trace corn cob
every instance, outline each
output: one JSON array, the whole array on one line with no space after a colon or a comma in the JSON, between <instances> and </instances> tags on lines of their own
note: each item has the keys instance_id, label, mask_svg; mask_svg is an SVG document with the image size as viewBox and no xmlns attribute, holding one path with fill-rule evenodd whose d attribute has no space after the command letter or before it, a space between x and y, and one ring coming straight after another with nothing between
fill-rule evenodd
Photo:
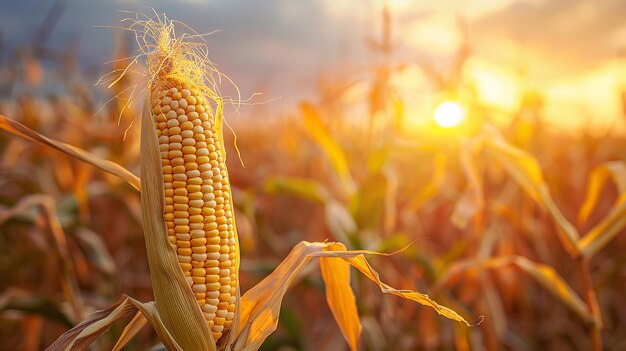
<instances>
[{"instance_id":1,"label":"corn cob","mask_svg":"<svg viewBox=\"0 0 626 351\"><path fill-rule=\"evenodd\" d=\"M152 114L160 149L164 183L165 202L164 217L167 227L169 241L176 250L179 264L216 341L231 327L235 313L238 280L237 271L237 240L235 231L230 187L220 135L216 130L216 122L209 104L201 89L178 79L165 77L159 83L158 89L151 97Z\"/></svg>"}]
</instances>

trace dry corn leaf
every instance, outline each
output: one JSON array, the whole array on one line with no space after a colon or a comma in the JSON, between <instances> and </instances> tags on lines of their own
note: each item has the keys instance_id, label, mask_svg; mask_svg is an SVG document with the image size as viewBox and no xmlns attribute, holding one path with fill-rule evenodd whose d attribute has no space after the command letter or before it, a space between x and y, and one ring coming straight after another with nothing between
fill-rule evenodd
<instances>
[{"instance_id":1,"label":"dry corn leaf","mask_svg":"<svg viewBox=\"0 0 626 351\"><path fill-rule=\"evenodd\" d=\"M618 205L612 209L608 215L585 234L584 237L579 240L577 244L580 250L581 254L587 257L591 257L600 250L614 238L626 225L626 202L624 199L619 201Z\"/></svg>"},{"instance_id":2,"label":"dry corn leaf","mask_svg":"<svg viewBox=\"0 0 626 351\"><path fill-rule=\"evenodd\" d=\"M470 325L467 321L454 311L435 302L426 295L415 291L405 290L397 290L381 282L377 272L365 260L364 254L387 255L364 250L356 251L346 251L345 246L339 243L300 242L292 250L285 260L268 276L242 296L240 304L240 323L237 331L238 339L235 344L235 350L242 351L253 351L258 349L266 338L276 329L282 300L288 288L305 265L309 262L312 257L329 258L339 258L356 268L377 284L383 293L388 293L408 299L433 308L440 314L457 321ZM354 316L352 308L346 305L343 311L332 311L339 314L342 320L338 321L349 344L353 348L353 334L360 329L358 318ZM344 291L338 295L345 297L350 293ZM333 297L333 305L339 301Z\"/></svg>"},{"instance_id":3,"label":"dry corn leaf","mask_svg":"<svg viewBox=\"0 0 626 351\"><path fill-rule=\"evenodd\" d=\"M357 226L353 218L346 207L331 197L325 186L314 180L300 178L272 177L266 180L264 184L265 191L271 194L284 193L292 195L324 205L324 213L327 227L338 241L346 241L350 235L356 232Z\"/></svg>"},{"instance_id":4,"label":"dry corn leaf","mask_svg":"<svg viewBox=\"0 0 626 351\"><path fill-rule=\"evenodd\" d=\"M612 161L599 165L593 169L589 177L589 181L587 187L585 199L578 214L577 220L580 225L584 225L597 203L601 192L609 178L613 179L617 186L620 197L618 198L617 205L626 199L623 195L626 193L626 163L619 161Z\"/></svg>"},{"instance_id":5,"label":"dry corn leaf","mask_svg":"<svg viewBox=\"0 0 626 351\"><path fill-rule=\"evenodd\" d=\"M618 234L626 225L626 163L619 161L612 161L601 165L595 168L591 173L585 200L578 216L579 223L583 224L595 207L602 189L610 177L617 185L619 196L608 215L604 217L601 221L594 226L578 241L578 245L582 254L588 257L592 256L600 250Z\"/></svg>"},{"instance_id":6,"label":"dry corn leaf","mask_svg":"<svg viewBox=\"0 0 626 351\"><path fill-rule=\"evenodd\" d=\"M551 293L573 312L586 322L594 322L594 317L588 310L586 305L575 292L559 274L551 267L547 265L531 261L524 257L520 256L505 256L481 260L467 260L454 263L440 278L437 283L435 290L439 290L445 286L453 284L462 279L470 273L492 269L499 269L503 267L512 266L518 268L536 281Z\"/></svg>"},{"instance_id":7,"label":"dry corn leaf","mask_svg":"<svg viewBox=\"0 0 626 351\"><path fill-rule=\"evenodd\" d=\"M96 266L101 272L113 277L117 270L115 262L108 250L100 235L97 233L87 228L82 227L75 231L74 235L79 242L90 262Z\"/></svg>"},{"instance_id":8,"label":"dry corn leaf","mask_svg":"<svg viewBox=\"0 0 626 351\"><path fill-rule=\"evenodd\" d=\"M320 268L325 285L326 300L334 317L337 322L344 337L353 351L357 349L358 341L361 331L361 325L359 318L355 297L352 289L350 285L350 265L341 258L330 258L322 257L320 260ZM341 244L333 243L329 245L328 249L335 250L344 251L346 247Z\"/></svg>"},{"instance_id":9,"label":"dry corn leaf","mask_svg":"<svg viewBox=\"0 0 626 351\"><path fill-rule=\"evenodd\" d=\"M436 151L433 156L433 166L432 164L433 173L431 178L427 184L412 198L407 206L410 209L414 211L418 210L424 204L439 194L441 189L445 182L447 171L447 160L445 154ZM452 222L455 222L454 218Z\"/></svg>"},{"instance_id":10,"label":"dry corn leaf","mask_svg":"<svg viewBox=\"0 0 626 351\"><path fill-rule=\"evenodd\" d=\"M481 138L464 139L460 145L460 160L462 168L467 178L467 183L466 190L455 204L451 219L452 223L459 228L465 229L470 219L474 217L482 210L484 206L482 177L477 160L478 154L483 147Z\"/></svg>"},{"instance_id":11,"label":"dry corn leaf","mask_svg":"<svg viewBox=\"0 0 626 351\"><path fill-rule=\"evenodd\" d=\"M368 175L360 184L357 195L352 203L352 212L359 229L370 228L378 230L378 226L382 221L385 210L386 199L390 190L389 178L384 173L381 172Z\"/></svg>"},{"instance_id":12,"label":"dry corn leaf","mask_svg":"<svg viewBox=\"0 0 626 351\"><path fill-rule=\"evenodd\" d=\"M113 347L112 351L119 351L145 326L148 321L141 311L138 311L130 322L126 326L119 337L117 342Z\"/></svg>"},{"instance_id":13,"label":"dry corn leaf","mask_svg":"<svg viewBox=\"0 0 626 351\"><path fill-rule=\"evenodd\" d=\"M106 309L97 311L88 317L73 328L63 334L51 345L45 351L76 351L87 350L89 346L100 336L110 329L112 324L120 320L125 319L139 312L151 323L164 345L171 351L184 351L176 342L163 323L153 302L146 303L142 303L123 295L116 303Z\"/></svg>"},{"instance_id":14,"label":"dry corn leaf","mask_svg":"<svg viewBox=\"0 0 626 351\"><path fill-rule=\"evenodd\" d=\"M310 103L303 102L300 107L304 118L305 128L308 135L323 151L328 159L342 184L344 189L348 195L352 194L357 190L349 170L347 160L343 151L339 145L335 142L329 134L326 128L322 122L318 112Z\"/></svg>"},{"instance_id":15,"label":"dry corn leaf","mask_svg":"<svg viewBox=\"0 0 626 351\"><path fill-rule=\"evenodd\" d=\"M410 290L398 290L386 284L381 281L379 275L369 264L365 258L364 254L382 255L379 253L365 250L341 251L324 251L313 254L319 257L338 257L342 258L379 286L381 292L394 295L417 302L425 306L431 307L441 315L453 320L464 323L468 326L471 326L466 320L453 310L447 307L438 304L425 294Z\"/></svg>"},{"instance_id":16,"label":"dry corn leaf","mask_svg":"<svg viewBox=\"0 0 626 351\"><path fill-rule=\"evenodd\" d=\"M51 196L43 194L37 194L24 197L13 207L5 210L0 209L0 225L12 217L20 216L27 212L30 208L35 207L39 210L47 225L50 233L50 239L51 245L59 256L62 273L62 278L61 285L66 300L72 308L72 318L79 321L83 316L84 307L83 300L78 287L78 279L74 268L74 264L69 250L66 236L56 212L56 205L54 200Z\"/></svg>"},{"instance_id":17,"label":"dry corn leaf","mask_svg":"<svg viewBox=\"0 0 626 351\"><path fill-rule=\"evenodd\" d=\"M543 178L542 172L536 159L528 153L512 146L497 135L493 135L485 140L485 148L490 151L493 156L505 169L510 176L521 186L524 191L542 206L554 220L560 229L558 232L560 239L567 251L573 256L578 256L578 250L576 243L580 235L575 227L563 215L551 196L549 189Z\"/></svg>"},{"instance_id":18,"label":"dry corn leaf","mask_svg":"<svg viewBox=\"0 0 626 351\"><path fill-rule=\"evenodd\" d=\"M302 241L294 247L290 253L273 272L252 288L242 295L240 302L240 321L237 331L238 339L235 343L235 349L241 351L250 351L257 350L268 336L275 331L278 321L282 300L288 288L301 270L310 261L312 253L323 250L324 244L310 244Z\"/></svg>"},{"instance_id":19,"label":"dry corn leaf","mask_svg":"<svg viewBox=\"0 0 626 351\"><path fill-rule=\"evenodd\" d=\"M86 350L91 343L102 334L107 331L114 322L129 317L138 309L123 296L119 301L106 309L97 311L85 319L73 328L63 334L51 345L45 351L54 351L61 350L65 351Z\"/></svg>"},{"instance_id":20,"label":"dry corn leaf","mask_svg":"<svg viewBox=\"0 0 626 351\"><path fill-rule=\"evenodd\" d=\"M76 323L71 320L73 317L68 314L67 308L58 302L58 298L44 293L41 295L28 291L13 287L9 287L0 292L0 314L13 311L20 311L35 316L39 316L48 321L51 321L63 326L72 327Z\"/></svg>"},{"instance_id":21,"label":"dry corn leaf","mask_svg":"<svg viewBox=\"0 0 626 351\"><path fill-rule=\"evenodd\" d=\"M560 229L558 233L560 241L571 256L575 257L579 255L577 244L580 235L575 227L563 215L551 196L549 189L543 178L542 172L538 162L532 155L507 143L497 130L490 128L485 130L478 140L471 142L487 151L487 155L496 160L522 189L550 215ZM462 225L470 217L479 211L484 205L480 199L483 190L473 180L469 187L470 195L466 193L457 206L453 220ZM464 166L466 174L470 180L479 177L475 169ZM474 163L478 162L475 155L468 157L468 162Z\"/></svg>"},{"instance_id":22,"label":"dry corn leaf","mask_svg":"<svg viewBox=\"0 0 626 351\"><path fill-rule=\"evenodd\" d=\"M119 177L139 191L140 185L139 178L120 165L114 162L108 160L104 160L86 151L71 145L51 139L40 134L18 122L0 114L0 129L4 130L12 134L23 138L32 141L51 147L66 154L74 157L84 162L91 164L104 171L110 173Z\"/></svg>"}]
</instances>

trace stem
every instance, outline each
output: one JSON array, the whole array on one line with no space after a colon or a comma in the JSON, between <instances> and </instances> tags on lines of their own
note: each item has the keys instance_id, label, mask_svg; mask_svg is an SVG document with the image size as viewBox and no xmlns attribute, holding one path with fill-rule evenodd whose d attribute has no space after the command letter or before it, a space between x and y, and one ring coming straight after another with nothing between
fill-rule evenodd
<instances>
[{"instance_id":1,"label":"stem","mask_svg":"<svg viewBox=\"0 0 626 351\"><path fill-rule=\"evenodd\" d=\"M593 287L588 265L589 261L586 257L581 256L576 259L581 277L581 283L584 295L584 299L590 312L594 318L594 323L589 327L593 346L592 351L602 351L602 336L601 332L602 324L602 318L596 293Z\"/></svg>"}]
</instances>

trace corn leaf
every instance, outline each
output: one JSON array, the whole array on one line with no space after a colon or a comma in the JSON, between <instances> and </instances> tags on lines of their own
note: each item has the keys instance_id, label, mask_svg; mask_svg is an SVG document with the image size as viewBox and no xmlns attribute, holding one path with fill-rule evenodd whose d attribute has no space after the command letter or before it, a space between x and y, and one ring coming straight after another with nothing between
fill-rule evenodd
<instances>
[{"instance_id":1,"label":"corn leaf","mask_svg":"<svg viewBox=\"0 0 626 351\"><path fill-rule=\"evenodd\" d=\"M580 235L576 228L564 216L552 198L538 162L532 155L507 143L496 129L488 129L476 140L472 141L473 145L486 151L489 157L496 160L516 183L552 217L559 229L558 234L560 240L565 248L572 257L579 256L579 250L577 245ZM457 204L452 221L461 226L466 224L469 218L479 212L485 204L481 201L482 191L481 187L473 178L480 179L475 167L470 164L477 163L477 154L466 156L468 166L464 165L464 170L470 181L469 193L465 194Z\"/></svg>"},{"instance_id":2,"label":"corn leaf","mask_svg":"<svg viewBox=\"0 0 626 351\"><path fill-rule=\"evenodd\" d=\"M452 223L460 229L465 229L470 219L476 216L484 207L482 174L480 173L477 159L478 155L483 146L480 138L462 140L460 147L460 159L462 168L467 178L467 184L465 192L461 195L460 199L456 202L451 218Z\"/></svg>"},{"instance_id":3,"label":"corn leaf","mask_svg":"<svg viewBox=\"0 0 626 351\"><path fill-rule=\"evenodd\" d=\"M453 264L439 279L435 290L439 290L444 286L448 286L455 283L470 273L493 269L499 269L509 266L515 267L519 269L545 288L567 307L584 321L589 322L595 322L593 316L588 310L586 305L576 293L558 273L551 267L547 265L531 261L524 257L520 256L506 256L486 259L460 261Z\"/></svg>"},{"instance_id":4,"label":"corn leaf","mask_svg":"<svg viewBox=\"0 0 626 351\"><path fill-rule=\"evenodd\" d=\"M302 241L295 246L285 260L268 276L242 296L240 303L240 323L236 332L237 340L234 345L234 349L238 351L254 351L258 349L266 338L276 330L283 297L296 277L312 257L328 258L340 258L356 268L377 284L383 293L388 293L403 297L434 308L440 314L454 320L462 322L469 326L468 322L451 309L437 304L426 295L411 290L397 290L381 282L377 273L369 265L365 259L364 254L388 255L365 250L355 251L346 251L345 246L339 243L311 243ZM340 276L345 278L345 268L338 266L342 271L338 277L332 277L332 304L331 309L334 315L340 317L339 324L351 347L355 345L352 340L356 331L361 329L356 324L358 320L354 315L355 310L350 305L351 298L347 291L338 292L334 291ZM345 301L340 310L332 310L340 301ZM324 281L331 281L330 277L326 277ZM345 287L349 282L341 284ZM327 270L327 274L332 272Z\"/></svg>"},{"instance_id":5,"label":"corn leaf","mask_svg":"<svg viewBox=\"0 0 626 351\"><path fill-rule=\"evenodd\" d=\"M117 342L112 350L113 351L119 351L145 326L148 320L139 310L130 322L126 326L119 337Z\"/></svg>"},{"instance_id":6,"label":"corn leaf","mask_svg":"<svg viewBox=\"0 0 626 351\"><path fill-rule=\"evenodd\" d=\"M361 325L358 314L355 297L350 284L350 267L348 263L340 258L332 258L320 257L320 268L325 285L326 297L329 306L333 315L339 326L343 336L350 346L351 350L357 350L358 339L361 332ZM328 246L328 250L336 250L345 251L346 249L343 244L333 243Z\"/></svg>"},{"instance_id":7,"label":"corn leaf","mask_svg":"<svg viewBox=\"0 0 626 351\"><path fill-rule=\"evenodd\" d=\"M60 264L62 271L62 282L61 286L67 302L71 305L73 317L76 321L83 317L83 300L79 290L78 281L74 267L66 236L56 212L56 205L54 200L51 196L43 194L37 194L24 197L13 207L9 209L0 209L0 225L9 219L13 217L21 216L33 207L37 208L40 212L48 227L50 235L50 243L60 258Z\"/></svg>"},{"instance_id":8,"label":"corn leaf","mask_svg":"<svg viewBox=\"0 0 626 351\"><path fill-rule=\"evenodd\" d=\"M269 177L264 183L264 191L270 194L284 193L299 197L311 201L321 203L325 203L330 197L324 185L314 180L302 178L288 177Z\"/></svg>"},{"instance_id":9,"label":"corn leaf","mask_svg":"<svg viewBox=\"0 0 626 351\"><path fill-rule=\"evenodd\" d=\"M157 314L162 320L164 325L181 347L186 351L215 351L215 342L189 285L186 281L180 268L174 248L168 241L166 225L163 217L164 209L164 186L158 142L151 117L151 110L148 96L145 102L141 131L141 207L148 262L151 276Z\"/></svg>"},{"instance_id":10,"label":"corn leaf","mask_svg":"<svg viewBox=\"0 0 626 351\"><path fill-rule=\"evenodd\" d=\"M111 161L102 159L86 151L71 145L57 141L42 135L18 122L0 114L0 129L4 130L12 134L43 145L51 147L68 155L90 164L106 172L116 175L136 189L140 190L140 183L139 178L120 165Z\"/></svg>"},{"instance_id":11,"label":"corn leaf","mask_svg":"<svg viewBox=\"0 0 626 351\"><path fill-rule=\"evenodd\" d=\"M122 297L113 305L106 309L97 311L85 319L76 326L63 334L51 345L45 351L61 351L87 350L89 345L109 329L111 325L121 319L127 318L136 313L137 309L126 297Z\"/></svg>"},{"instance_id":12,"label":"corn leaf","mask_svg":"<svg viewBox=\"0 0 626 351\"><path fill-rule=\"evenodd\" d=\"M433 166L432 164L433 173L430 180L411 200L407 206L410 209L415 211L439 193L441 188L444 184L446 177L446 167L447 163L446 156L440 152L435 152L433 156Z\"/></svg>"},{"instance_id":13,"label":"corn leaf","mask_svg":"<svg viewBox=\"0 0 626 351\"><path fill-rule=\"evenodd\" d=\"M357 225L346 207L331 197L324 185L314 180L300 178L286 177L271 177L266 180L264 184L264 190L270 194L285 193L324 205L324 212L326 223L328 228L336 239L342 241L347 240L349 235L353 234L357 229Z\"/></svg>"},{"instance_id":14,"label":"corn leaf","mask_svg":"<svg viewBox=\"0 0 626 351\"><path fill-rule=\"evenodd\" d=\"M356 187L350 174L347 161L344 153L340 146L334 141L323 124L318 112L310 103L305 102L301 104L301 110L304 118L305 128L308 135L322 150L328 159L342 184L344 189L348 195L352 194L356 191Z\"/></svg>"},{"instance_id":15,"label":"corn leaf","mask_svg":"<svg viewBox=\"0 0 626 351\"><path fill-rule=\"evenodd\" d=\"M529 196L542 205L555 222L560 229L558 232L560 239L567 251L573 256L578 256L577 241L580 235L575 227L563 215L551 196L547 185L544 180L538 161L533 156L526 152L514 147L506 142L498 135L495 134L485 140L485 147L490 151L492 155L504 168L507 172L522 188Z\"/></svg>"},{"instance_id":16,"label":"corn leaf","mask_svg":"<svg viewBox=\"0 0 626 351\"><path fill-rule=\"evenodd\" d=\"M7 287L0 295L0 315L12 311L18 311L33 315L42 317L47 320L52 321L64 326L71 327L75 324L72 320L73 317L68 314L67 308L60 303L56 297L46 293L36 294L32 292L13 287Z\"/></svg>"},{"instance_id":17,"label":"corn leaf","mask_svg":"<svg viewBox=\"0 0 626 351\"><path fill-rule=\"evenodd\" d=\"M593 227L578 241L578 245L582 254L587 257L591 257L600 250L614 238L626 225L626 163L618 161L612 161L601 165L595 168L591 173L585 200L578 216L579 223L583 224L595 207L599 196L602 189L610 177L617 185L619 196L608 215Z\"/></svg>"},{"instance_id":18,"label":"corn leaf","mask_svg":"<svg viewBox=\"0 0 626 351\"><path fill-rule=\"evenodd\" d=\"M380 253L366 250L359 250L347 251L338 250L334 251L327 251L315 253L315 256L324 257L337 257L342 258L379 286L382 293L395 295L418 303L432 308L438 313L450 319L470 325L466 320L453 310L447 307L438 304L430 298L427 294L423 294L416 291L408 290L398 290L386 284L381 281L379 275L369 264L365 258L364 254L380 255Z\"/></svg>"},{"instance_id":19,"label":"corn leaf","mask_svg":"<svg viewBox=\"0 0 626 351\"><path fill-rule=\"evenodd\" d=\"M325 244L301 242L294 247L290 253L273 272L245 293L240 299L240 321L237 331L238 339L235 343L235 350L242 351L252 351L257 350L268 336L276 330L283 298L288 288L301 270L310 260L313 253L323 250Z\"/></svg>"},{"instance_id":20,"label":"corn leaf","mask_svg":"<svg viewBox=\"0 0 626 351\"><path fill-rule=\"evenodd\" d=\"M580 225L584 225L596 205L601 192L609 178L612 178L616 184L620 195L618 202L623 201L622 194L626 194L626 163L619 161L613 161L611 162L607 162L594 168L590 174L585 199L578 214L577 220Z\"/></svg>"},{"instance_id":21,"label":"corn leaf","mask_svg":"<svg viewBox=\"0 0 626 351\"><path fill-rule=\"evenodd\" d=\"M113 258L110 254L101 236L97 233L87 228L81 228L74 232L74 236L78 239L84 249L89 260L92 263L101 271L109 276L113 276L117 270L115 262Z\"/></svg>"},{"instance_id":22,"label":"corn leaf","mask_svg":"<svg viewBox=\"0 0 626 351\"><path fill-rule=\"evenodd\" d=\"M389 182L387 177L382 173L371 174L360 184L357 195L356 201L354 201L354 214L355 220L359 228L377 228L381 221L385 208L385 201L389 187Z\"/></svg>"},{"instance_id":23,"label":"corn leaf","mask_svg":"<svg viewBox=\"0 0 626 351\"><path fill-rule=\"evenodd\" d=\"M159 336L164 345L171 351L182 351L183 349L178 345L164 325L153 302L143 303L126 296L122 296L115 304L103 310L96 311L73 328L63 334L51 345L45 351L78 351L87 350L92 343L100 336L110 329L111 325L120 320L128 318L134 314L135 316L131 321L131 327L126 329L121 338L125 338L125 333L134 331L145 323L142 324L141 319L137 317L137 313L141 313L151 324Z\"/></svg>"},{"instance_id":24,"label":"corn leaf","mask_svg":"<svg viewBox=\"0 0 626 351\"><path fill-rule=\"evenodd\" d=\"M583 238L579 240L578 245L583 256L590 257L600 250L614 238L626 225L626 201L620 201L619 205L613 208L609 214L601 221L586 233Z\"/></svg>"}]
</instances>

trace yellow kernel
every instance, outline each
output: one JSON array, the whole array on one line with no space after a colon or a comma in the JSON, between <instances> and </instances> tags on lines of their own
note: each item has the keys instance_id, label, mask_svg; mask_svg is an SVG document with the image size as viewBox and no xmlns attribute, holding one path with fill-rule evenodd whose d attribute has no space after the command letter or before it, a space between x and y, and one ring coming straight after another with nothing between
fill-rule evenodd
<instances>
[{"instance_id":1,"label":"yellow kernel","mask_svg":"<svg viewBox=\"0 0 626 351\"><path fill-rule=\"evenodd\" d=\"M201 192L202 189L200 185L188 184L186 188L186 190L190 193L197 192Z\"/></svg>"},{"instance_id":2,"label":"yellow kernel","mask_svg":"<svg viewBox=\"0 0 626 351\"><path fill-rule=\"evenodd\" d=\"M177 211L187 211L189 207L189 205L187 204L181 204L177 203L172 206L173 209ZM167 205L166 207L166 212L167 210Z\"/></svg>"},{"instance_id":3,"label":"yellow kernel","mask_svg":"<svg viewBox=\"0 0 626 351\"><path fill-rule=\"evenodd\" d=\"M179 188L173 189L175 195L183 197L186 199L188 194L188 190L185 188L181 188L183 187ZM173 200L176 201L178 203L186 203L186 200L185 202ZM179 199L180 201L180 198Z\"/></svg>"},{"instance_id":4,"label":"yellow kernel","mask_svg":"<svg viewBox=\"0 0 626 351\"><path fill-rule=\"evenodd\" d=\"M201 192L193 192L195 193L190 193L188 196L190 201L191 200L197 200L202 199L203 195Z\"/></svg>"},{"instance_id":5,"label":"yellow kernel","mask_svg":"<svg viewBox=\"0 0 626 351\"><path fill-rule=\"evenodd\" d=\"M210 283L206 284L207 290L208 291L219 291L219 290L221 286L218 282L214 283Z\"/></svg>"},{"instance_id":6,"label":"yellow kernel","mask_svg":"<svg viewBox=\"0 0 626 351\"><path fill-rule=\"evenodd\" d=\"M184 256L191 256L192 253L191 248L178 248L177 251L178 254Z\"/></svg>"},{"instance_id":7,"label":"yellow kernel","mask_svg":"<svg viewBox=\"0 0 626 351\"><path fill-rule=\"evenodd\" d=\"M173 181L172 184L174 188L186 188L186 182L182 181Z\"/></svg>"},{"instance_id":8,"label":"yellow kernel","mask_svg":"<svg viewBox=\"0 0 626 351\"><path fill-rule=\"evenodd\" d=\"M192 122L187 121L181 124L180 125L181 130L192 130L193 128L194 127Z\"/></svg>"},{"instance_id":9,"label":"yellow kernel","mask_svg":"<svg viewBox=\"0 0 626 351\"><path fill-rule=\"evenodd\" d=\"M183 149L182 150L183 154L194 154L196 152L196 148L193 146L185 146L181 148Z\"/></svg>"},{"instance_id":10,"label":"yellow kernel","mask_svg":"<svg viewBox=\"0 0 626 351\"><path fill-rule=\"evenodd\" d=\"M186 211L174 211L174 216L177 218L189 218L189 213Z\"/></svg>"},{"instance_id":11,"label":"yellow kernel","mask_svg":"<svg viewBox=\"0 0 626 351\"><path fill-rule=\"evenodd\" d=\"M194 170L198 169L199 165L195 162L189 162L184 164L186 165L185 166L186 170L191 171L189 170ZM195 156L194 154L193 156Z\"/></svg>"},{"instance_id":12,"label":"yellow kernel","mask_svg":"<svg viewBox=\"0 0 626 351\"><path fill-rule=\"evenodd\" d=\"M206 276L206 272L204 268L194 268L192 271L192 275L195 276L199 276L203 277Z\"/></svg>"},{"instance_id":13,"label":"yellow kernel","mask_svg":"<svg viewBox=\"0 0 626 351\"><path fill-rule=\"evenodd\" d=\"M186 212L190 222L193 223L203 223L203 219L204 219L202 215L197 215L189 216L188 212Z\"/></svg>"}]
</instances>

